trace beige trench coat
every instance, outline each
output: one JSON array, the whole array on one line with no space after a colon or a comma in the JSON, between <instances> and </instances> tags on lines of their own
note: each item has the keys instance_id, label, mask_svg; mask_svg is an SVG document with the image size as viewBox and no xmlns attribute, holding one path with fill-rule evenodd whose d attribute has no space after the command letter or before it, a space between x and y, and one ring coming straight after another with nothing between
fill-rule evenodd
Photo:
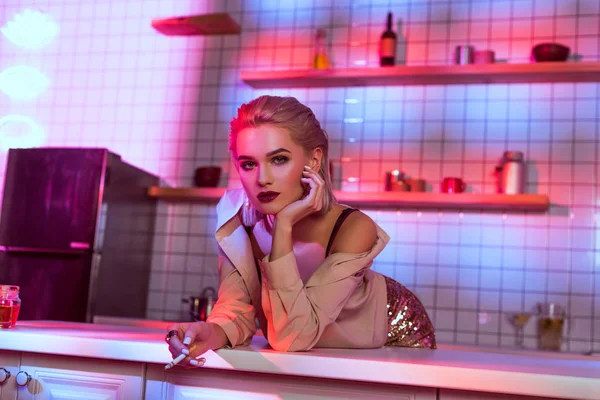
<instances>
[{"instance_id":1,"label":"beige trench coat","mask_svg":"<svg viewBox=\"0 0 600 400\"><path fill-rule=\"evenodd\" d=\"M304 284L299 276L295 254L291 252L272 262L268 262L269 254L257 262L261 270L262 284L258 275L249 237L238 215L246 197L244 189L226 190L217 207L217 226L215 235L219 246L218 264L220 279L218 299L207 321L222 327L232 347L248 344L257 329L255 317L273 349L281 351L300 351L318 347L357 348L373 348L383 346L387 339L386 292L385 279L382 275L370 269L374 259L384 248L391 238L377 225L377 240L371 249L362 253L335 253L328 256Z\"/></svg>"}]
</instances>

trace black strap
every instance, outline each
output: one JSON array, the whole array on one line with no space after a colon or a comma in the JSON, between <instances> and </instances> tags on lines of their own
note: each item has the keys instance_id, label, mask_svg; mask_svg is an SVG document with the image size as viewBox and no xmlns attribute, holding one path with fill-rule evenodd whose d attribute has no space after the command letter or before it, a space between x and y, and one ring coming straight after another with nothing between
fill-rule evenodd
<instances>
[{"instance_id":1,"label":"black strap","mask_svg":"<svg viewBox=\"0 0 600 400\"><path fill-rule=\"evenodd\" d=\"M344 220L353 212L358 210L354 208L347 208L342 211L342 212L338 218L330 236L329 242L327 246L326 253L325 257L327 257L331 248L331 246L336 235Z\"/></svg>"}]
</instances>

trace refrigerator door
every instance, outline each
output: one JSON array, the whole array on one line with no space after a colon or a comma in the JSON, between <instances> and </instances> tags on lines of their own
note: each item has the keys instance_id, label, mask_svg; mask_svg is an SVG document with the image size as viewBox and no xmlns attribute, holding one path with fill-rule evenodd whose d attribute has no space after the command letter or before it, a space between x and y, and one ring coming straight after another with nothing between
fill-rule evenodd
<instances>
[{"instance_id":1,"label":"refrigerator door","mask_svg":"<svg viewBox=\"0 0 600 400\"><path fill-rule=\"evenodd\" d=\"M22 301L19 320L52 320L85 322L88 302L88 293L90 278L91 253L76 254L36 253L16 252L0 252L0 282L8 282L21 288L19 295Z\"/></svg>"},{"instance_id":2,"label":"refrigerator door","mask_svg":"<svg viewBox=\"0 0 600 400\"><path fill-rule=\"evenodd\" d=\"M107 149L47 148L35 148L33 149L11 149L8 156L0 226L0 245L10 248L73 249L92 249L99 203L103 185L107 154Z\"/></svg>"}]
</instances>

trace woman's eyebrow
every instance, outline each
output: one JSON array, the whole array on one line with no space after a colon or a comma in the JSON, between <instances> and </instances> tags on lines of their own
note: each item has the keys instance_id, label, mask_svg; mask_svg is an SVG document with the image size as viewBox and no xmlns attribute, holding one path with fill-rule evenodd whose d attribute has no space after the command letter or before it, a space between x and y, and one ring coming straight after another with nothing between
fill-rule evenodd
<instances>
[{"instance_id":1,"label":"woman's eyebrow","mask_svg":"<svg viewBox=\"0 0 600 400\"><path fill-rule=\"evenodd\" d=\"M288 150L284 148L279 148L277 149L266 153L266 157L269 157L281 152L286 152L291 154L291 151ZM240 155L237 157L238 161L243 159L247 159L252 160L253 158L254 157L244 155Z\"/></svg>"}]
</instances>

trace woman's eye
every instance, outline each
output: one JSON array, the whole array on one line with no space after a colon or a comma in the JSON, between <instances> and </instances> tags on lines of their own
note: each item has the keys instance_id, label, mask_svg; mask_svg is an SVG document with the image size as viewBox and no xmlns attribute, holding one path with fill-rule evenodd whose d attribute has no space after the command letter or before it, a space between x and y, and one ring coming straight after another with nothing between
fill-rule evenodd
<instances>
[{"instance_id":1,"label":"woman's eye","mask_svg":"<svg viewBox=\"0 0 600 400\"><path fill-rule=\"evenodd\" d=\"M241 164L241 168L244 170L248 170L251 169L254 164L253 162L245 162Z\"/></svg>"},{"instance_id":2,"label":"woman's eye","mask_svg":"<svg viewBox=\"0 0 600 400\"><path fill-rule=\"evenodd\" d=\"M287 162L288 161L288 157L282 156L275 156L277 157L273 157L272 162L277 165L283 164ZM255 167L256 163L255 162L247 161L248 162L243 162L240 166L243 170L247 171Z\"/></svg>"},{"instance_id":3,"label":"woman's eye","mask_svg":"<svg viewBox=\"0 0 600 400\"><path fill-rule=\"evenodd\" d=\"M283 164L288 161L288 158L284 156L278 156L273 158L273 162L276 164Z\"/></svg>"}]
</instances>

